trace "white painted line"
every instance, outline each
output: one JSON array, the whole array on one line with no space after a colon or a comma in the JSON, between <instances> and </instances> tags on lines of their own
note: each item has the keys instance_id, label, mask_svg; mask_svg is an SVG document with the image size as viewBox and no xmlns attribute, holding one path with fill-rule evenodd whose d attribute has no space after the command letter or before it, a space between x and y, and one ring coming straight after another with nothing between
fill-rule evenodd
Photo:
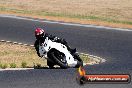
<instances>
[{"instance_id":1,"label":"white painted line","mask_svg":"<svg viewBox=\"0 0 132 88\"><path fill-rule=\"evenodd\" d=\"M31 70L35 68L7 68L5 69L0 69L0 71L7 71L10 70L8 71L13 70Z\"/></svg>"},{"instance_id":2,"label":"white painted line","mask_svg":"<svg viewBox=\"0 0 132 88\"><path fill-rule=\"evenodd\" d=\"M5 42L5 40L0 40L1 42Z\"/></svg>"},{"instance_id":3,"label":"white painted line","mask_svg":"<svg viewBox=\"0 0 132 88\"><path fill-rule=\"evenodd\" d=\"M50 21L46 20L44 21L38 20L31 18L33 19L30 18L18 17L14 15L6 15L0 14L0 17L12 18L17 19L26 20L30 21L41 22L55 24L60 24L64 25L75 26L84 27L93 28L106 29L113 30L126 31L132 31L132 29L128 29L118 28L114 28L102 26L91 25L85 24L69 23L62 22L54 21Z\"/></svg>"},{"instance_id":4,"label":"white painted line","mask_svg":"<svg viewBox=\"0 0 132 88\"><path fill-rule=\"evenodd\" d=\"M18 44L18 42L13 42L13 44Z\"/></svg>"},{"instance_id":5,"label":"white painted line","mask_svg":"<svg viewBox=\"0 0 132 88\"><path fill-rule=\"evenodd\" d=\"M29 45L32 47L34 47L34 45Z\"/></svg>"},{"instance_id":6,"label":"white painted line","mask_svg":"<svg viewBox=\"0 0 132 88\"><path fill-rule=\"evenodd\" d=\"M6 41L7 43L11 43L11 41Z\"/></svg>"},{"instance_id":7,"label":"white painted line","mask_svg":"<svg viewBox=\"0 0 132 88\"><path fill-rule=\"evenodd\" d=\"M24 46L28 46L28 44L23 44Z\"/></svg>"},{"instance_id":8,"label":"white painted line","mask_svg":"<svg viewBox=\"0 0 132 88\"><path fill-rule=\"evenodd\" d=\"M22 45L22 43L17 43L20 45Z\"/></svg>"}]
</instances>

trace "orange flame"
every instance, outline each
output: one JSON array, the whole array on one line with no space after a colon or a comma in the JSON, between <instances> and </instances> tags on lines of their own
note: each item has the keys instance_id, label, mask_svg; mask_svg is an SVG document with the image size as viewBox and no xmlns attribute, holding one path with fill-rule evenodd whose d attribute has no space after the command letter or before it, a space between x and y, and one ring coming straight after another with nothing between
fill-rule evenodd
<instances>
[{"instance_id":1,"label":"orange flame","mask_svg":"<svg viewBox=\"0 0 132 88\"><path fill-rule=\"evenodd\" d=\"M80 76L85 76L86 73L83 67L81 65L78 70Z\"/></svg>"}]
</instances>

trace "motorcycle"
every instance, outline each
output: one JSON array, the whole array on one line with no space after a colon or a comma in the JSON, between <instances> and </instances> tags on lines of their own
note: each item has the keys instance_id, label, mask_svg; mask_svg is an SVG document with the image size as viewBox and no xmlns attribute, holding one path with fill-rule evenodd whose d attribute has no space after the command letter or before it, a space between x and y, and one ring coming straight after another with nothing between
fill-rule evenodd
<instances>
[{"instance_id":1,"label":"motorcycle","mask_svg":"<svg viewBox=\"0 0 132 88\"><path fill-rule=\"evenodd\" d=\"M79 56L76 52L74 53L70 53L72 52L68 51L67 47L63 44L56 42L52 41L47 37L46 37L44 42L41 44L39 44L39 50L40 56L46 58L47 60L47 64L49 67L53 67L54 65L58 65L62 68L68 68L73 67L77 68L81 66L83 66L83 62Z\"/></svg>"}]
</instances>

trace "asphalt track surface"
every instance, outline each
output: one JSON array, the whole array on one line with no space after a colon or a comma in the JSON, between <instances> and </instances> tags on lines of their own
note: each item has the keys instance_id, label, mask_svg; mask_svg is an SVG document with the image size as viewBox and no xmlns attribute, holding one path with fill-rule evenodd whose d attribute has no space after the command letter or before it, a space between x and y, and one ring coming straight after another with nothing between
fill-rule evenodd
<instances>
[{"instance_id":1,"label":"asphalt track surface","mask_svg":"<svg viewBox=\"0 0 132 88\"><path fill-rule=\"evenodd\" d=\"M40 27L45 28L48 33L55 35L62 38L65 38L68 42L71 47L76 47L79 52L87 53L99 56L107 60L105 61L107 62L97 65L85 66L85 71L86 69L87 74L112 74L110 73L119 74L128 74L132 75L132 31L128 31L118 30L111 28L100 27L94 26L82 26L70 25L55 23L46 22L42 22L43 20L38 21L30 20L19 19L7 17L0 17L0 39L1 39L20 42L24 43L33 44L35 40L34 35L34 30L36 27ZM1 71L0 74L0 88L70 88L101 88L132 88L132 84L87 84L83 86L78 85L76 82L76 77L77 69L73 68L67 69L50 69L44 68L46 69L38 69L18 71Z\"/></svg>"}]
</instances>

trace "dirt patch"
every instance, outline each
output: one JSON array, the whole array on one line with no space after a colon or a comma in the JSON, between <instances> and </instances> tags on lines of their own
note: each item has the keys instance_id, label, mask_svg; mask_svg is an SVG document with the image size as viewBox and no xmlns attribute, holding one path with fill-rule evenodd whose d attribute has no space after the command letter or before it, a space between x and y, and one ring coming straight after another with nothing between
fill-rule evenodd
<instances>
[{"instance_id":1,"label":"dirt patch","mask_svg":"<svg viewBox=\"0 0 132 88\"><path fill-rule=\"evenodd\" d=\"M32 17L36 18L40 18L50 20L62 21L66 22L70 22L86 24L91 24L109 26L113 27L128 28L132 28L132 24L131 26L132 20L132 1L130 0L3 0L1 1L0 2L0 13L2 14L6 13L7 14L13 14Z\"/></svg>"},{"instance_id":2,"label":"dirt patch","mask_svg":"<svg viewBox=\"0 0 132 88\"><path fill-rule=\"evenodd\" d=\"M44 16L34 15L22 14L10 12L0 12L0 14L3 14L8 15L6 14L11 15L13 15L27 17L35 18L42 19L50 20L57 21L67 22L74 23L86 24L90 24L100 26L114 27L117 28L127 28L132 29L132 25L119 23L112 23L103 21L91 20L86 20L75 18L60 17L48 16Z\"/></svg>"},{"instance_id":3,"label":"dirt patch","mask_svg":"<svg viewBox=\"0 0 132 88\"><path fill-rule=\"evenodd\" d=\"M32 47L27 46L19 45L8 43L6 43L0 42L0 51L1 49L0 54L0 63L4 64L8 64L8 68L10 63L14 63L18 66L16 67L21 67L21 63L24 62L26 62L28 67L33 67L34 63L43 65L46 65L46 60L43 60L37 56L35 49Z\"/></svg>"},{"instance_id":4,"label":"dirt patch","mask_svg":"<svg viewBox=\"0 0 132 88\"><path fill-rule=\"evenodd\" d=\"M76 15L76 14L83 15L91 15L107 17L123 20L123 19L131 21L132 19L132 1L130 0L1 0L0 2L0 6L4 6L13 9L17 9L33 11L42 12L47 12L60 13Z\"/></svg>"}]
</instances>

